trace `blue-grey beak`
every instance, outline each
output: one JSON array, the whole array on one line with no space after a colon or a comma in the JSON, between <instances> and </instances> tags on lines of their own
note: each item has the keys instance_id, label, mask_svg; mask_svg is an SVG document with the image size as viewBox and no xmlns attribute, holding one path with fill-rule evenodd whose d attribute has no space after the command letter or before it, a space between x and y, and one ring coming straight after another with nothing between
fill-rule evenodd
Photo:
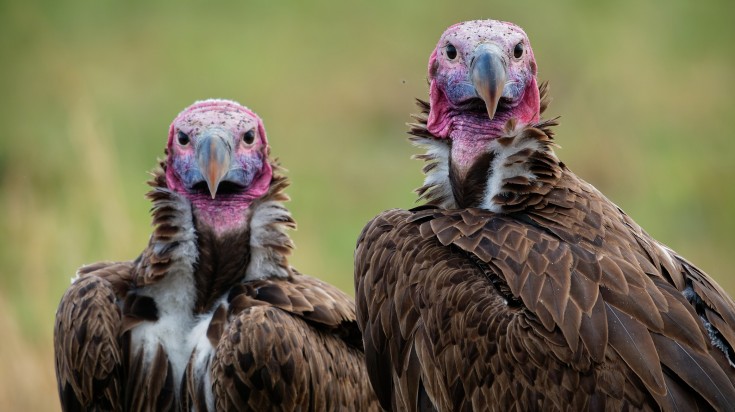
<instances>
[{"instance_id":1,"label":"blue-grey beak","mask_svg":"<svg viewBox=\"0 0 735 412\"><path fill-rule=\"evenodd\" d=\"M496 45L489 43L484 43L477 46L472 55L470 65L470 77L477 94L485 103L489 118L493 119L507 79L506 65L502 52Z\"/></svg>"},{"instance_id":2,"label":"blue-grey beak","mask_svg":"<svg viewBox=\"0 0 735 412\"><path fill-rule=\"evenodd\" d=\"M212 199L216 196L217 189L221 181L229 171L231 164L232 148L226 139L227 133L221 130L214 129L205 131L197 142L196 153L197 163L209 189Z\"/></svg>"}]
</instances>

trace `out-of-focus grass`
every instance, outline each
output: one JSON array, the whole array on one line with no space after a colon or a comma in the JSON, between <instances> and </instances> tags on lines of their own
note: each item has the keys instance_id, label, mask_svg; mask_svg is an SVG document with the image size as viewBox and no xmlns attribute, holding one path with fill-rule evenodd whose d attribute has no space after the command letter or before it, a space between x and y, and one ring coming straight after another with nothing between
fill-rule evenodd
<instances>
[{"instance_id":1,"label":"out-of-focus grass","mask_svg":"<svg viewBox=\"0 0 735 412\"><path fill-rule=\"evenodd\" d=\"M78 265L91 261L132 259L144 247L150 230L144 182L164 144L168 123L180 110L198 98L229 97L250 106L264 118L274 150L293 179L290 207L298 221L294 266L352 291L352 250L363 223L383 209L413 206L412 189L420 184L419 163L407 159L414 151L405 140L405 125L415 97L426 97L426 59L444 28L457 21L491 17L514 21L526 29L533 43L542 79L550 81L554 98L550 113L563 116L558 132L559 154L571 168L602 190L650 232L713 275L730 293L735 292L732 276L735 223L735 134L730 124L735 115L733 70L735 29L729 20L735 10L732 2L624 1L602 6L576 1L536 4L520 1L495 6L485 1L445 2L433 5L417 0L401 2L218 2L3 2L0 6L0 96L0 234L0 328L4 335L0 351L0 410L56 410L51 342L54 307Z\"/></svg>"}]
</instances>

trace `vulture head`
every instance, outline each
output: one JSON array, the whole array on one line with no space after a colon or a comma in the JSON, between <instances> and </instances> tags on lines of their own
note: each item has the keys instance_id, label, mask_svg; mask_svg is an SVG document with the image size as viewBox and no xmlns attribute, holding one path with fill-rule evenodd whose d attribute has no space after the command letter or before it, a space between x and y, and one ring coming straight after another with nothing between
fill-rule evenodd
<instances>
[{"instance_id":1,"label":"vulture head","mask_svg":"<svg viewBox=\"0 0 735 412\"><path fill-rule=\"evenodd\" d=\"M478 20L460 23L450 27L442 35L429 60L430 108L427 128L435 137L452 139L452 162L461 169L466 169L482 151L488 141L501 136L508 121L512 120L521 125L538 121L540 109L539 93L536 79L537 67L528 37L521 28L511 23L493 20Z\"/></svg>"},{"instance_id":2,"label":"vulture head","mask_svg":"<svg viewBox=\"0 0 735 412\"><path fill-rule=\"evenodd\" d=\"M233 101L212 99L195 103L182 111L174 120L169 129L165 177L168 188L189 199L198 218L211 225L219 233L242 226L246 221L246 210L254 200L267 193L273 174L268 158L269 148L262 120L254 112Z\"/></svg>"}]
</instances>

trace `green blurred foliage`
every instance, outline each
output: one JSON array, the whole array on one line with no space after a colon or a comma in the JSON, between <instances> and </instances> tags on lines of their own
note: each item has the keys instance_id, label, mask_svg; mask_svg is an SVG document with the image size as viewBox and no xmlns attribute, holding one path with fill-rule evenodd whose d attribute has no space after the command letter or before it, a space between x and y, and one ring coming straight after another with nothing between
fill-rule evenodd
<instances>
[{"instance_id":1,"label":"green blurred foliage","mask_svg":"<svg viewBox=\"0 0 735 412\"><path fill-rule=\"evenodd\" d=\"M735 133L732 129L735 56L734 2L708 1L530 2L324 1L158 1L67 1L0 2L0 125L0 312L18 347L38 351L39 356L0 355L0 371L17 359L29 359L23 370L38 370L39 382L53 383L50 350L53 317L57 302L78 265L95 261L133 259L146 244L149 231L146 174L162 155L168 124L180 110L199 98L228 97L251 107L264 118L275 155L281 159L293 182L289 206L300 226L293 236L297 246L292 262L297 268L352 292L352 250L363 223L384 209L415 205L411 189L421 185L420 163L408 159L416 151L407 142L405 132L415 97L426 97L426 60L444 28L458 21L489 17L516 22L529 33L543 80L549 80L554 101L549 114L563 116L558 131L559 155L574 171L598 187L653 235L713 275L730 293L735 292L735 281L729 276L735 248ZM0 394L0 405L13 409L54 405L34 400L20 383L9 382Z\"/></svg>"}]
</instances>

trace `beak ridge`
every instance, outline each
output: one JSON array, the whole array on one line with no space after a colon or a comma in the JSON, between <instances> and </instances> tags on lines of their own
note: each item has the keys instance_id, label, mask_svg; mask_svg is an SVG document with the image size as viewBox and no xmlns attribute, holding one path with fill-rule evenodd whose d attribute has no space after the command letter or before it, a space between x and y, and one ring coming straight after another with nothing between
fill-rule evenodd
<instances>
[{"instance_id":1,"label":"beak ridge","mask_svg":"<svg viewBox=\"0 0 735 412\"><path fill-rule=\"evenodd\" d=\"M215 198L219 184L224 177L229 172L231 161L231 149L225 140L217 134L210 134L202 137L197 146L197 163L209 189L212 199Z\"/></svg>"},{"instance_id":2,"label":"beak ridge","mask_svg":"<svg viewBox=\"0 0 735 412\"><path fill-rule=\"evenodd\" d=\"M472 83L478 95L485 103L489 118L493 119L507 79L506 65L502 57L501 51L495 46L490 44L481 44L475 49L470 66L470 75Z\"/></svg>"}]
</instances>

